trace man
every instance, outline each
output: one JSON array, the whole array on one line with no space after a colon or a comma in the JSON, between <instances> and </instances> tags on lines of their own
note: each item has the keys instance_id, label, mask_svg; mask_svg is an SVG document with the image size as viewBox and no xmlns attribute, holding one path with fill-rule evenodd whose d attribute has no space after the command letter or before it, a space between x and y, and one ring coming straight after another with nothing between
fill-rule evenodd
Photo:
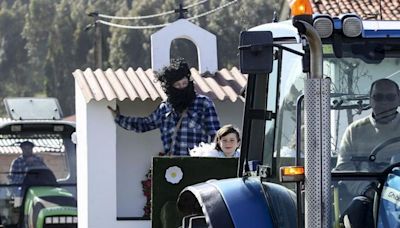
<instances>
[{"instance_id":1,"label":"man","mask_svg":"<svg viewBox=\"0 0 400 228\"><path fill-rule=\"evenodd\" d=\"M364 118L354 122L347 128L342 139L336 167L335 170L349 170L366 171L376 168L371 166L372 162L366 160L374 147L389 139L400 135L400 116L398 115L397 108L400 104L400 95L399 86L393 81L389 79L380 79L372 83L370 91L370 103L372 110L372 114ZM389 145L388 151L381 151L377 156L375 163L384 162L389 163L391 158L398 150L398 144L396 149L394 144L391 148Z\"/></svg>"},{"instance_id":2,"label":"man","mask_svg":"<svg viewBox=\"0 0 400 228\"><path fill-rule=\"evenodd\" d=\"M372 83L370 90L370 103L372 110L372 114L364 118L354 122L347 128L342 139L337 164L335 170L356 171L379 171L375 165L382 162L389 164L392 157L398 153L399 149L399 144L394 144L386 149L379 152L376 157L376 161L369 161L368 159L371 152L377 145L393 137L400 136L400 116L397 112L397 109L400 104L400 94L399 87L394 81L387 79L380 79ZM347 190L351 197L354 197L347 208L343 213L341 217L343 220L345 227L361 228L374 227L373 212L373 200L376 189L376 183L368 181L349 181L341 185ZM341 197L346 197L347 193L343 192Z\"/></svg>"},{"instance_id":3,"label":"man","mask_svg":"<svg viewBox=\"0 0 400 228\"><path fill-rule=\"evenodd\" d=\"M167 101L162 102L155 111L147 117L130 117L121 115L117 106L115 110L110 107L108 107L113 115L117 124L126 129L138 132L144 132L159 128L160 129L164 152L164 154L185 156L189 154L188 151L201 142L211 142L220 126L219 120L213 102L207 97L202 95L196 94L193 83L190 79L191 74L188 66L182 59L172 60L171 65L163 69L157 76L164 91L168 96Z\"/></svg>"},{"instance_id":4,"label":"man","mask_svg":"<svg viewBox=\"0 0 400 228\"><path fill-rule=\"evenodd\" d=\"M33 154L33 152L34 144L29 141L25 141L20 144L20 147L22 151L22 155L15 159L11 164L11 166L9 178L11 184L21 184L23 181L26 172L32 168L36 168L47 167L42 159L36 155Z\"/></svg>"}]
</instances>

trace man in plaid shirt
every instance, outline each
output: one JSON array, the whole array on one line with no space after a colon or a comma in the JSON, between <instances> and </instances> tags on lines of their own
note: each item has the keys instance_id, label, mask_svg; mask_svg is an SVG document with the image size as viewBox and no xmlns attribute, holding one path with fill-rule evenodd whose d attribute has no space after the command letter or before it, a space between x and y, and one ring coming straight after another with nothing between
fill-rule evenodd
<instances>
[{"instance_id":1,"label":"man in plaid shirt","mask_svg":"<svg viewBox=\"0 0 400 228\"><path fill-rule=\"evenodd\" d=\"M219 120L212 100L206 96L200 95L195 93L193 83L190 79L190 71L188 66L182 59L172 60L172 64L164 69L156 76L161 83L163 89L168 97L167 101L162 102L157 109L147 117L129 117L121 115L117 106L115 110L109 107L115 119L115 122L123 128L137 132L144 132L155 129L160 129L165 154L178 155L184 156L189 154L188 151L201 142L211 142L220 126Z\"/></svg>"},{"instance_id":2,"label":"man in plaid shirt","mask_svg":"<svg viewBox=\"0 0 400 228\"><path fill-rule=\"evenodd\" d=\"M22 184L24 178L27 171L33 168L36 168L47 167L41 158L33 154L33 150L34 144L29 141L25 141L20 144L20 146L23 154L14 160L11 164L11 168L9 178L11 184Z\"/></svg>"}]
</instances>

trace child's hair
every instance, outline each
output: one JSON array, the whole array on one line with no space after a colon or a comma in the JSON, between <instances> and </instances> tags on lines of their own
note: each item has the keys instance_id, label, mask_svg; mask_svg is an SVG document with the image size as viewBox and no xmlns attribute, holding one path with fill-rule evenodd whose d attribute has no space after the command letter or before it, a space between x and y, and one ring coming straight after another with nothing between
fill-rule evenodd
<instances>
[{"instance_id":1,"label":"child's hair","mask_svg":"<svg viewBox=\"0 0 400 228\"><path fill-rule=\"evenodd\" d=\"M218 130L214 139L215 147L216 150L221 151L222 151L222 148L220 147L218 142L219 142L221 138L231 133L237 134L236 135L239 143L240 141L240 132L238 128L233 126L232 124L228 124L223 126Z\"/></svg>"}]
</instances>

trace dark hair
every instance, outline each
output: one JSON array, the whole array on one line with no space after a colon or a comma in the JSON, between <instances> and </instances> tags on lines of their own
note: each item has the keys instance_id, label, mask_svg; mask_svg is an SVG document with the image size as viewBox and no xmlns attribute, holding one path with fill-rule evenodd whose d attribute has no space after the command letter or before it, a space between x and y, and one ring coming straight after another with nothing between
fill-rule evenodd
<instances>
[{"instance_id":1,"label":"dark hair","mask_svg":"<svg viewBox=\"0 0 400 228\"><path fill-rule=\"evenodd\" d=\"M370 89L369 95L371 96L373 87L378 84L382 84L386 83L394 85L396 89L398 95L400 95L399 85L394 81L390 79L384 78L383 79L379 79L375 81L371 84Z\"/></svg>"},{"instance_id":2,"label":"dark hair","mask_svg":"<svg viewBox=\"0 0 400 228\"><path fill-rule=\"evenodd\" d=\"M20 147L34 147L35 146L34 143L33 143L29 141L24 141L20 143Z\"/></svg>"},{"instance_id":3,"label":"dark hair","mask_svg":"<svg viewBox=\"0 0 400 228\"><path fill-rule=\"evenodd\" d=\"M216 150L221 151L222 151L222 149L219 145L218 143L222 137L223 137L231 133L234 133L237 137L238 142L240 142L240 133L239 129L230 124L222 126L219 130L218 130L214 139L215 147Z\"/></svg>"},{"instance_id":4,"label":"dark hair","mask_svg":"<svg viewBox=\"0 0 400 228\"><path fill-rule=\"evenodd\" d=\"M157 80L160 81L161 85L164 89L164 90L168 88L168 87L172 87L173 83L180 80L185 77L190 78L191 73L188 65L183 58L179 58L177 59L172 59L170 65L165 67L159 72L156 75Z\"/></svg>"}]
</instances>

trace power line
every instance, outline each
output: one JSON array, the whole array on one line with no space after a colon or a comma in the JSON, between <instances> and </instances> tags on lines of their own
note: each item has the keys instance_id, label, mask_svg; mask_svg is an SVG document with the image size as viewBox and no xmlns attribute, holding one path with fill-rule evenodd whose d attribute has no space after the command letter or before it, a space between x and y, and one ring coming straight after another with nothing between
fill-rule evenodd
<instances>
[{"instance_id":1,"label":"power line","mask_svg":"<svg viewBox=\"0 0 400 228\"><path fill-rule=\"evenodd\" d=\"M152 29L164 27L170 24L170 23L161 24L155 25L139 26L135 26L125 25L114 23L102 20L96 20L96 23L98 23L106 25L113 27L123 28L128 29ZM238 2L238 0L234 0L227 3L209 11L194 16L187 19L187 20L191 21L199 18L216 12L220 10L233 4ZM196 3L191 5L193 5L197 4L197 5L202 3L200 2ZM203 2L207 1L209 0L203 0ZM100 17L100 13L98 16Z\"/></svg>"},{"instance_id":2,"label":"power line","mask_svg":"<svg viewBox=\"0 0 400 228\"><path fill-rule=\"evenodd\" d=\"M114 16L102 14L98 14L98 17L101 18L113 19L122 20L137 20L153 18L161 16L164 16L175 13L175 10L171 10L166 12L156 14L141 16L130 17L120 16ZM209 0L203 0L196 3L194 3L183 8L188 9L204 3L208 1Z\"/></svg>"},{"instance_id":3,"label":"power line","mask_svg":"<svg viewBox=\"0 0 400 228\"><path fill-rule=\"evenodd\" d=\"M106 25L113 27L123 28L128 29L152 29L164 27L170 24L171 23L160 24L156 25L138 26L134 26L118 24L102 20L97 20L96 23L98 23Z\"/></svg>"},{"instance_id":4,"label":"power line","mask_svg":"<svg viewBox=\"0 0 400 228\"><path fill-rule=\"evenodd\" d=\"M201 17L206 16L215 12L224 8L233 4L237 2L239 0L234 0L230 2L229 2L214 9L198 15L188 18L187 20L193 20Z\"/></svg>"},{"instance_id":5,"label":"power line","mask_svg":"<svg viewBox=\"0 0 400 228\"><path fill-rule=\"evenodd\" d=\"M174 13L174 10L173 10L165 12L156 14L155 14L143 16L128 17L118 16L113 16L102 14L98 14L98 17L103 18L111 19L124 20L134 20L147 19L162 16L168 15Z\"/></svg>"}]
</instances>

